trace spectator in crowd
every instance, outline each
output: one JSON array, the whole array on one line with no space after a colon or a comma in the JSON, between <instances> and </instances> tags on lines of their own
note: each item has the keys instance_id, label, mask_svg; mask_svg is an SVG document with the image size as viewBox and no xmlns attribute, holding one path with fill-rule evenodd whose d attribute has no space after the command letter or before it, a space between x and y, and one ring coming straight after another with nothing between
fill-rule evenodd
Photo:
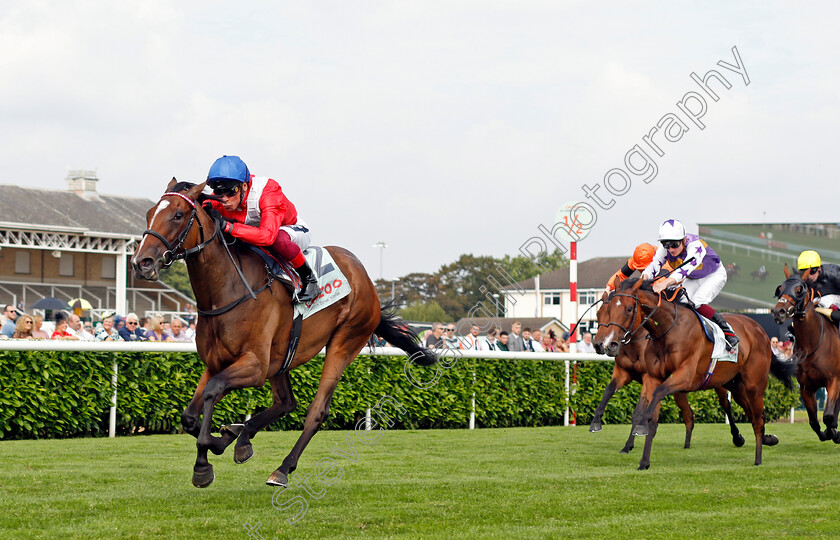
<instances>
[{"instance_id":1,"label":"spectator in crowd","mask_svg":"<svg viewBox=\"0 0 840 540\"><path fill-rule=\"evenodd\" d=\"M101 326L96 335L96 339L102 341L117 341L121 340L118 332L114 324L114 316L109 316L102 320Z\"/></svg>"},{"instance_id":2,"label":"spectator in crowd","mask_svg":"<svg viewBox=\"0 0 840 540\"><path fill-rule=\"evenodd\" d=\"M125 318L120 315L114 315L114 327L117 332L125 326Z\"/></svg>"},{"instance_id":3,"label":"spectator in crowd","mask_svg":"<svg viewBox=\"0 0 840 540\"><path fill-rule=\"evenodd\" d=\"M771 349L774 356L781 358L783 357L783 352L780 345L779 339L776 337L772 337L770 341L771 345Z\"/></svg>"},{"instance_id":4,"label":"spectator in crowd","mask_svg":"<svg viewBox=\"0 0 840 540\"><path fill-rule=\"evenodd\" d=\"M497 337L498 333L498 329L492 327L484 339L484 343L482 344L485 348L485 350L494 351L498 350L498 342Z\"/></svg>"},{"instance_id":5,"label":"spectator in crowd","mask_svg":"<svg viewBox=\"0 0 840 540\"><path fill-rule=\"evenodd\" d=\"M560 338L559 338L555 344L555 349L556 347L557 352L570 352L569 341L570 336L568 332L564 332Z\"/></svg>"},{"instance_id":6,"label":"spectator in crowd","mask_svg":"<svg viewBox=\"0 0 840 540\"><path fill-rule=\"evenodd\" d=\"M194 341L196 333L196 322L195 318L188 319L188 324L185 330L187 336L190 341Z\"/></svg>"},{"instance_id":7,"label":"spectator in crowd","mask_svg":"<svg viewBox=\"0 0 840 540\"><path fill-rule=\"evenodd\" d=\"M508 345L509 341L509 334L505 331L500 331L497 346L498 351L509 351Z\"/></svg>"},{"instance_id":8,"label":"spectator in crowd","mask_svg":"<svg viewBox=\"0 0 840 540\"><path fill-rule=\"evenodd\" d=\"M167 336L171 336L172 332L171 329L170 322L165 320L166 319L162 319L161 326L162 324L163 334Z\"/></svg>"},{"instance_id":9,"label":"spectator in crowd","mask_svg":"<svg viewBox=\"0 0 840 540\"><path fill-rule=\"evenodd\" d=\"M13 335L16 329L16 320L18 317L18 313L14 305L6 305L4 311L4 321L0 329L0 333L8 338L12 338Z\"/></svg>"},{"instance_id":10,"label":"spectator in crowd","mask_svg":"<svg viewBox=\"0 0 840 540\"><path fill-rule=\"evenodd\" d=\"M165 336L163 331L161 318L154 316L150 318L149 323L149 327L145 333L146 338L151 341L167 341L167 336Z\"/></svg>"},{"instance_id":11,"label":"spectator in crowd","mask_svg":"<svg viewBox=\"0 0 840 540\"><path fill-rule=\"evenodd\" d=\"M548 334L544 335L540 343L542 347L545 352L557 352L557 349L555 345L557 339L553 337L554 332L550 330Z\"/></svg>"},{"instance_id":12,"label":"spectator in crowd","mask_svg":"<svg viewBox=\"0 0 840 540\"><path fill-rule=\"evenodd\" d=\"M95 334L92 322L88 321L84 321L83 323L83 327L84 331L91 335L93 335L95 340Z\"/></svg>"},{"instance_id":13,"label":"spectator in crowd","mask_svg":"<svg viewBox=\"0 0 840 540\"><path fill-rule=\"evenodd\" d=\"M577 347L577 352L582 353L596 353L593 343L592 345L592 334L586 331L583 335L582 341L578 342Z\"/></svg>"},{"instance_id":14,"label":"spectator in crowd","mask_svg":"<svg viewBox=\"0 0 840 540\"><path fill-rule=\"evenodd\" d=\"M171 341L180 342L188 342L190 341L186 334L184 330L184 323L181 319L177 317L173 317L171 321L170 326L172 331L171 336Z\"/></svg>"},{"instance_id":15,"label":"spectator in crowd","mask_svg":"<svg viewBox=\"0 0 840 540\"><path fill-rule=\"evenodd\" d=\"M455 333L456 328L454 323L448 323L445 328L444 343L445 348L452 349L460 349L460 342L458 338Z\"/></svg>"},{"instance_id":16,"label":"spectator in crowd","mask_svg":"<svg viewBox=\"0 0 840 540\"><path fill-rule=\"evenodd\" d=\"M58 311L55 315L55 329L51 335L51 339L56 340L56 339L67 340L79 340L79 337L73 335L68 332L68 315L62 311Z\"/></svg>"},{"instance_id":17,"label":"spectator in crowd","mask_svg":"<svg viewBox=\"0 0 840 540\"><path fill-rule=\"evenodd\" d=\"M18 318L12 338L15 339L33 339L34 322L33 318L25 313Z\"/></svg>"},{"instance_id":18,"label":"spectator in crowd","mask_svg":"<svg viewBox=\"0 0 840 540\"><path fill-rule=\"evenodd\" d=\"M524 351L524 346L523 339L521 335L521 322L515 321L512 325L511 329L511 333L509 337L508 347L510 351Z\"/></svg>"},{"instance_id":19,"label":"spectator in crowd","mask_svg":"<svg viewBox=\"0 0 840 540\"><path fill-rule=\"evenodd\" d=\"M43 317L39 315L33 316L33 328L32 337L36 339L49 339L50 335L45 331L41 329L43 322Z\"/></svg>"},{"instance_id":20,"label":"spectator in crowd","mask_svg":"<svg viewBox=\"0 0 840 540\"><path fill-rule=\"evenodd\" d=\"M460 338L460 348L464 350L486 350L481 342L479 338L480 328L477 324L472 324L470 328L470 333Z\"/></svg>"},{"instance_id":21,"label":"spectator in crowd","mask_svg":"<svg viewBox=\"0 0 840 540\"><path fill-rule=\"evenodd\" d=\"M138 329L142 334L145 338L146 331L150 329L150 317L141 317L139 320L139 325Z\"/></svg>"},{"instance_id":22,"label":"spectator in crowd","mask_svg":"<svg viewBox=\"0 0 840 540\"><path fill-rule=\"evenodd\" d=\"M125 326L119 329L118 332L119 336L125 341L149 341L141 332L139 325L139 319L135 313L129 313L125 319Z\"/></svg>"},{"instance_id":23,"label":"spectator in crowd","mask_svg":"<svg viewBox=\"0 0 840 540\"><path fill-rule=\"evenodd\" d=\"M786 341L781 345L782 357L784 360L788 360L793 357L793 341Z\"/></svg>"},{"instance_id":24,"label":"spectator in crowd","mask_svg":"<svg viewBox=\"0 0 840 540\"><path fill-rule=\"evenodd\" d=\"M431 332L427 335L424 343L427 348L443 348L444 343L442 337L444 332L443 325L438 322L433 322Z\"/></svg>"},{"instance_id":25,"label":"spectator in crowd","mask_svg":"<svg viewBox=\"0 0 840 540\"><path fill-rule=\"evenodd\" d=\"M542 337L543 339L542 333L540 329L533 329L531 333L531 339L538 343L542 344Z\"/></svg>"},{"instance_id":26,"label":"spectator in crowd","mask_svg":"<svg viewBox=\"0 0 840 540\"><path fill-rule=\"evenodd\" d=\"M69 315L67 332L83 341L91 341L95 339L93 335L85 330L79 316L74 313Z\"/></svg>"},{"instance_id":27,"label":"spectator in crowd","mask_svg":"<svg viewBox=\"0 0 840 540\"><path fill-rule=\"evenodd\" d=\"M540 344L531 338L531 328L525 328L522 332L523 350L529 352L544 352Z\"/></svg>"}]
</instances>

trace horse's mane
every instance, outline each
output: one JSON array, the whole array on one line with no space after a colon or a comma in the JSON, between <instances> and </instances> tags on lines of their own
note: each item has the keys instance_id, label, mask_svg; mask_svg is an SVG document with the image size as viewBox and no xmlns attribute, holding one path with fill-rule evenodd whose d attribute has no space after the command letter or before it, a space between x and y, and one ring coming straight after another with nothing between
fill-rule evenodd
<instances>
[{"instance_id":1,"label":"horse's mane","mask_svg":"<svg viewBox=\"0 0 840 540\"><path fill-rule=\"evenodd\" d=\"M175 184L171 190L171 192L175 192L178 193L190 190L199 185L194 183L185 181L180 181ZM198 196L196 200L200 204L208 200L221 200L213 195L209 195L202 192Z\"/></svg>"},{"instance_id":2,"label":"horse's mane","mask_svg":"<svg viewBox=\"0 0 840 540\"><path fill-rule=\"evenodd\" d=\"M642 279L641 277L633 277L625 280L620 283L618 290L623 291L628 290L636 285L636 283ZM653 292L652 285L654 280L644 280L640 288L642 290Z\"/></svg>"}]
</instances>

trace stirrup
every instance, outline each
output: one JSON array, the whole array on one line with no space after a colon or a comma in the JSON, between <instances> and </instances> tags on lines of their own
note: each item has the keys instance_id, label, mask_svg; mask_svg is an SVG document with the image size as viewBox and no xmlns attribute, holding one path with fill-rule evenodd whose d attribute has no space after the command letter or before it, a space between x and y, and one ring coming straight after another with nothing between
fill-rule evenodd
<instances>
[{"instance_id":1,"label":"stirrup","mask_svg":"<svg viewBox=\"0 0 840 540\"><path fill-rule=\"evenodd\" d=\"M314 282L306 282L302 284L302 287L297 296L297 303L304 303L309 302L317 298L320 292L317 282L313 281ZM310 291L308 295L306 291ZM311 284L315 287L310 287Z\"/></svg>"},{"instance_id":2,"label":"stirrup","mask_svg":"<svg viewBox=\"0 0 840 540\"><path fill-rule=\"evenodd\" d=\"M732 352L736 348L740 341L740 338L736 334L732 333L733 334L723 333L727 344L726 348L728 352Z\"/></svg>"}]
</instances>

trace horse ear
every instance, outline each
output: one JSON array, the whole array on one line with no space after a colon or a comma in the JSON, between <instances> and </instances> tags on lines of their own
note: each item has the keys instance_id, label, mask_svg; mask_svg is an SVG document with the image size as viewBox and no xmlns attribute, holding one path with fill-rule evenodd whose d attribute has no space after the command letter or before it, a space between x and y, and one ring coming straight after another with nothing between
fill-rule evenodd
<instances>
[{"instance_id":1,"label":"horse ear","mask_svg":"<svg viewBox=\"0 0 840 540\"><path fill-rule=\"evenodd\" d=\"M775 298L779 298L781 294L781 285L780 285L776 288L774 296Z\"/></svg>"},{"instance_id":2,"label":"horse ear","mask_svg":"<svg viewBox=\"0 0 840 540\"><path fill-rule=\"evenodd\" d=\"M641 279L638 279L631 289L631 292L635 293L636 292L640 289L645 280Z\"/></svg>"},{"instance_id":3,"label":"horse ear","mask_svg":"<svg viewBox=\"0 0 840 540\"><path fill-rule=\"evenodd\" d=\"M788 268L787 263L785 263L784 268L784 274L787 280L791 275L791 273L789 269Z\"/></svg>"},{"instance_id":4,"label":"horse ear","mask_svg":"<svg viewBox=\"0 0 840 540\"><path fill-rule=\"evenodd\" d=\"M206 185L206 181L196 186L187 191L187 196L194 199L196 199L200 193L201 194L204 189Z\"/></svg>"},{"instance_id":5,"label":"horse ear","mask_svg":"<svg viewBox=\"0 0 840 540\"><path fill-rule=\"evenodd\" d=\"M166 192L170 192L175 185L176 185L177 181L175 177L173 177L169 183L166 189Z\"/></svg>"},{"instance_id":6,"label":"horse ear","mask_svg":"<svg viewBox=\"0 0 840 540\"><path fill-rule=\"evenodd\" d=\"M805 280L810 276L811 270L809 267L808 269L803 272L802 276L801 276L803 280Z\"/></svg>"},{"instance_id":7,"label":"horse ear","mask_svg":"<svg viewBox=\"0 0 840 540\"><path fill-rule=\"evenodd\" d=\"M607 302L609 296L609 292L606 290L604 290L601 299L603 302Z\"/></svg>"}]
</instances>

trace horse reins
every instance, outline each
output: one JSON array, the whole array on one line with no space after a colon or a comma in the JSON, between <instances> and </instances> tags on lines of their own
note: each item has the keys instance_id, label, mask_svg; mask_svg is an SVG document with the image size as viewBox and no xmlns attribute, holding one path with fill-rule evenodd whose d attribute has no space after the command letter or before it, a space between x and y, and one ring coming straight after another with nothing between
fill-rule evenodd
<instances>
[{"instance_id":1,"label":"horse reins","mask_svg":"<svg viewBox=\"0 0 840 540\"><path fill-rule=\"evenodd\" d=\"M790 294L780 293L780 302L783 302L789 306L785 310L785 314L787 318L796 318L803 321L807 311L807 305L813 301L815 296L815 290L809 287L810 292L810 296L806 294L799 300L792 301L788 298L793 298ZM811 352L800 356L800 362L808 357L813 355L820 347L823 339L825 321L817 314L820 325L820 333L817 345ZM801 303L802 308L798 309Z\"/></svg>"},{"instance_id":2,"label":"horse reins","mask_svg":"<svg viewBox=\"0 0 840 540\"><path fill-rule=\"evenodd\" d=\"M204 310L197 307L197 311L200 315L209 316L217 316L225 313L233 309L250 297L256 300L258 294L271 287L273 279L269 271L264 282L256 291L250 286L241 269L233 257L227 243L221 235L222 228L214 221L214 230L209 239L204 240L203 227L200 220L196 219L197 215L197 209L194 201L181 193L175 192L167 192L160 197L175 196L179 197L188 203L192 209L186 225L178 235L172 244L159 233L150 229L144 231L143 235L152 235L161 241L167 249L162 256L162 265L166 269L177 260L182 259L201 251L206 247L218 236L236 271L246 288L246 293L239 299L222 307L210 310ZM191 248L183 249L183 245L194 223L198 224L201 242Z\"/></svg>"}]
</instances>

